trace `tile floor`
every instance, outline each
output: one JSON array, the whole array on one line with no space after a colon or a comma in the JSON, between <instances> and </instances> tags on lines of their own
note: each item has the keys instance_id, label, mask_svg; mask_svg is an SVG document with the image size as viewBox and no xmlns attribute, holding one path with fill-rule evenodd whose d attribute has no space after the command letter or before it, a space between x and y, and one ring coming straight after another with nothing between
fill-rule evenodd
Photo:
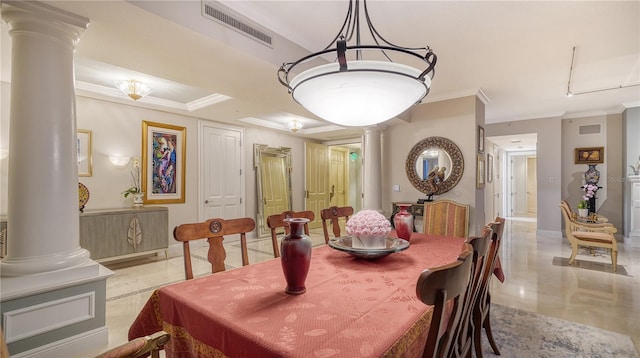
<instances>
[{"instance_id":1,"label":"tile floor","mask_svg":"<svg viewBox=\"0 0 640 358\"><path fill-rule=\"evenodd\" d=\"M531 218L507 218L501 255L502 263L506 276L506 282L492 281L493 302L628 335L632 338L636 348L640 351L640 257L640 240L633 242L619 242L618 273L611 273L610 256L605 252L596 251L595 256L584 250L577 256L579 267L563 266L571 251L568 242L564 239L536 236L536 221ZM109 331L109 344L100 351L126 342L129 326L154 289L170 283L184 280L183 257L163 258L150 257L134 261L105 264L116 273L107 281L107 324ZM271 239L251 240L249 246L249 258L252 263L272 258ZM206 275L211 268L206 261L206 246L192 247L194 275ZM229 269L240 266L239 242L226 243L227 263ZM313 230L311 235L314 243L323 244L322 231ZM99 352L88 352L86 357L90 357Z\"/></svg>"}]
</instances>

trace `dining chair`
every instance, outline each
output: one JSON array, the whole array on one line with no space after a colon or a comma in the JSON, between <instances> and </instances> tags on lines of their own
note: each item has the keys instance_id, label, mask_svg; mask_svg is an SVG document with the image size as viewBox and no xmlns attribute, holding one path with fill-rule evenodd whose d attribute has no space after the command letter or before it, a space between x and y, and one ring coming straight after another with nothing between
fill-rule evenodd
<instances>
[{"instance_id":1,"label":"dining chair","mask_svg":"<svg viewBox=\"0 0 640 358\"><path fill-rule=\"evenodd\" d=\"M493 222L488 224L492 231L489 249L487 256L487 263L482 274L480 283L479 292L473 310L473 328L474 342L476 357L482 358L483 354L481 342L482 329L484 329L490 345L493 351L497 355L501 355L492 333L490 319L490 312L491 296L489 291L491 278L493 277L497 262L503 234L505 219L501 217L496 217Z\"/></svg>"},{"instance_id":2,"label":"dining chair","mask_svg":"<svg viewBox=\"0 0 640 358\"><path fill-rule=\"evenodd\" d=\"M350 206L341 207L333 206L326 209L321 209L321 216L325 241L328 245L330 239L327 225L327 221L330 221L332 227L332 231L335 237L341 237L341 230L339 222L341 218L345 218L345 222L349 220L350 216L352 216L354 212L353 208Z\"/></svg>"},{"instance_id":3,"label":"dining chair","mask_svg":"<svg viewBox=\"0 0 640 358\"><path fill-rule=\"evenodd\" d=\"M136 338L109 350L95 357L96 358L132 358L145 357L150 354L152 358L160 358L159 351L162 350L164 345L170 340L170 334L164 331L159 331L148 336Z\"/></svg>"},{"instance_id":4,"label":"dining chair","mask_svg":"<svg viewBox=\"0 0 640 358\"><path fill-rule=\"evenodd\" d=\"M569 259L569 263L571 266L574 262L580 246L588 247L592 248L597 247L609 249L611 254L613 272L617 272L617 242L614 234L618 231L611 223L583 223L573 219L568 209L561 204L560 205L561 212L565 222L565 234L571 246L572 252Z\"/></svg>"},{"instance_id":5,"label":"dining chair","mask_svg":"<svg viewBox=\"0 0 640 358\"><path fill-rule=\"evenodd\" d=\"M206 238L209 244L208 254L207 258L212 267L212 273L220 272L225 270L225 266L224 261L226 257L226 252L223 245L224 236L240 234L242 261L243 266L249 265L246 238L246 233L253 231L255 227L255 221L251 218L224 219L216 218L199 223L195 223L183 224L175 227L173 231L173 235L176 240L183 243L185 274L187 280L193 278L189 241Z\"/></svg>"},{"instance_id":6,"label":"dining chair","mask_svg":"<svg viewBox=\"0 0 640 358\"><path fill-rule=\"evenodd\" d=\"M417 297L424 303L433 306L433 312L423 356L428 358L443 357L450 357L449 353L455 341L454 332L460 324L462 317L464 297L470 283L472 268L473 249L469 244L465 244L457 260L451 263L441 266L424 270L420 275L417 281L416 288ZM446 326L442 324L446 322Z\"/></svg>"},{"instance_id":7,"label":"dining chair","mask_svg":"<svg viewBox=\"0 0 640 358\"><path fill-rule=\"evenodd\" d=\"M482 275L487 265L487 255L491 240L492 230L489 226L484 226L480 236L470 237L464 242L471 246L473 251L472 258L471 278L465 294L461 309L461 315L459 324L452 334L453 341L445 356L458 357L470 357L474 346L473 310L480 291L480 286Z\"/></svg>"},{"instance_id":8,"label":"dining chair","mask_svg":"<svg viewBox=\"0 0 640 358\"><path fill-rule=\"evenodd\" d=\"M425 234L455 237L468 237L469 217L470 205L461 204L450 200L440 200L424 203L423 222L423 230Z\"/></svg>"},{"instance_id":9,"label":"dining chair","mask_svg":"<svg viewBox=\"0 0 640 358\"><path fill-rule=\"evenodd\" d=\"M315 219L315 215L313 211L302 211L298 212L290 211L285 211L284 213L272 215L267 217L267 226L270 228L274 255L275 258L280 257L280 252L278 242L277 234L276 230L283 227L285 235L290 235L290 226L283 220L290 218L304 218L309 219L309 222L311 222ZM305 223L304 227L304 231L307 236L309 236L309 230L308 223Z\"/></svg>"}]
</instances>

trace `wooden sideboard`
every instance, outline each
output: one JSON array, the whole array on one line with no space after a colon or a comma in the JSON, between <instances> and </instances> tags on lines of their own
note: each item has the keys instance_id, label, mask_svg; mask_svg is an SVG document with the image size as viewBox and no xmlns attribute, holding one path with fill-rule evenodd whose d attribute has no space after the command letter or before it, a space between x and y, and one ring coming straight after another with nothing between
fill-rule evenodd
<instances>
[{"instance_id":1,"label":"wooden sideboard","mask_svg":"<svg viewBox=\"0 0 640 358\"><path fill-rule=\"evenodd\" d=\"M101 262L148 254L164 252L166 257L168 245L168 207L149 206L138 209L112 209L90 210L80 213L79 224L79 230L80 246L88 250L92 259ZM138 233L139 242L129 238L130 228L134 221L132 234ZM6 220L0 220L0 228L6 229Z\"/></svg>"}]
</instances>

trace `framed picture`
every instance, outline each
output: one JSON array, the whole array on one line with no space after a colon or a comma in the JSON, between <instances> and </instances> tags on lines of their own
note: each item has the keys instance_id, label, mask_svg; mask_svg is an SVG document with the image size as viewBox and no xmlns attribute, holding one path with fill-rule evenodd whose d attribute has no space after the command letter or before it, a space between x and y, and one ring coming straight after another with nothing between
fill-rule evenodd
<instances>
[{"instance_id":1,"label":"framed picture","mask_svg":"<svg viewBox=\"0 0 640 358\"><path fill-rule=\"evenodd\" d=\"M92 131L79 129L77 131L77 149L78 171L78 177L92 177Z\"/></svg>"},{"instance_id":2,"label":"framed picture","mask_svg":"<svg viewBox=\"0 0 640 358\"><path fill-rule=\"evenodd\" d=\"M574 155L575 160L575 164L597 164L604 163L604 147L590 147L586 148L575 148Z\"/></svg>"},{"instance_id":3,"label":"framed picture","mask_svg":"<svg viewBox=\"0 0 640 358\"><path fill-rule=\"evenodd\" d=\"M144 203L154 204L169 203L185 203L185 175L186 153L186 127L143 121L142 126L142 141L143 145L142 152L142 190L144 194Z\"/></svg>"},{"instance_id":4,"label":"framed picture","mask_svg":"<svg viewBox=\"0 0 640 358\"><path fill-rule=\"evenodd\" d=\"M477 189L483 189L485 186L485 177L486 173L485 162L485 158L484 154L478 154L477 157L477 166L476 185Z\"/></svg>"},{"instance_id":5,"label":"framed picture","mask_svg":"<svg viewBox=\"0 0 640 358\"><path fill-rule=\"evenodd\" d=\"M484 153L484 145L485 140L484 129L482 126L478 126L478 153Z\"/></svg>"},{"instance_id":6,"label":"framed picture","mask_svg":"<svg viewBox=\"0 0 640 358\"><path fill-rule=\"evenodd\" d=\"M486 162L487 170L487 178L486 182L488 183L492 183L493 181L493 157L492 155L487 153L487 164Z\"/></svg>"}]
</instances>

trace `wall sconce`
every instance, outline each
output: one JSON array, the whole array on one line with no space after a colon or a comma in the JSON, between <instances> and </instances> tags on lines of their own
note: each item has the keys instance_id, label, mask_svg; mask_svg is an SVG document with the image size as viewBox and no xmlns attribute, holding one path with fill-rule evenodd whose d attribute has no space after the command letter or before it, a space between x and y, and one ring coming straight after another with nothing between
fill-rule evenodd
<instances>
[{"instance_id":1,"label":"wall sconce","mask_svg":"<svg viewBox=\"0 0 640 358\"><path fill-rule=\"evenodd\" d=\"M135 101L147 95L152 91L151 87L147 84L136 80L125 80L123 81L116 81L115 83L116 87L129 97Z\"/></svg>"},{"instance_id":2,"label":"wall sconce","mask_svg":"<svg viewBox=\"0 0 640 358\"><path fill-rule=\"evenodd\" d=\"M119 168L123 168L126 167L130 160L130 157L126 156L119 156L111 155L113 156L109 156L109 159L113 165Z\"/></svg>"},{"instance_id":3,"label":"wall sconce","mask_svg":"<svg viewBox=\"0 0 640 358\"><path fill-rule=\"evenodd\" d=\"M291 132L295 133L303 127L303 123L297 119L291 119L288 124L288 127Z\"/></svg>"}]
</instances>

